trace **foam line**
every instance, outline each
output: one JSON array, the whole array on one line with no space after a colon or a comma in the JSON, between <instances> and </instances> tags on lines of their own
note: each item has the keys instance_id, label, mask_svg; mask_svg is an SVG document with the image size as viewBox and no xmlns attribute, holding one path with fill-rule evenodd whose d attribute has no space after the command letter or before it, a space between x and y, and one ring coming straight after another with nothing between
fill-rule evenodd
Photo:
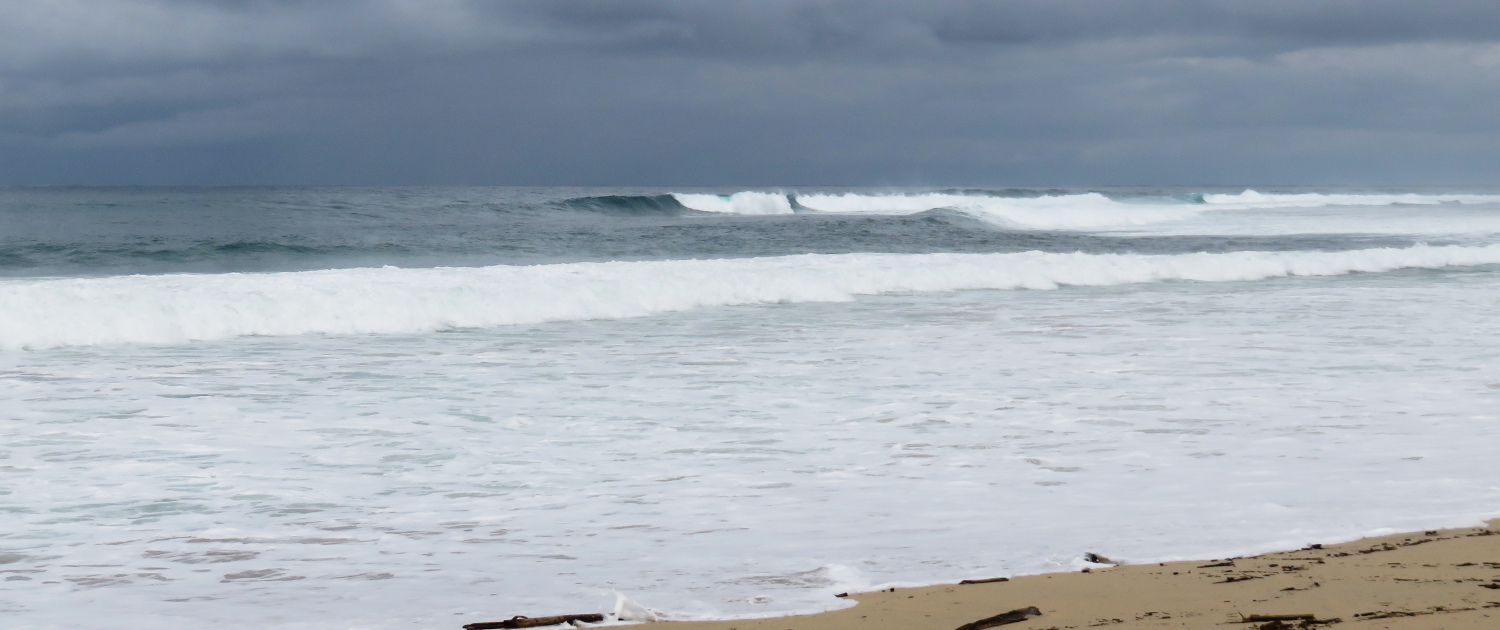
<instances>
[{"instance_id":1,"label":"foam line","mask_svg":"<svg viewBox=\"0 0 1500 630\"><path fill-rule=\"evenodd\" d=\"M996 224L1023 229L1077 230L1128 227L1188 219L1201 213L1206 207L1198 204L1141 204L1120 202L1098 193L1017 198L937 193L914 195L863 195L850 193L837 195L798 195L797 202L805 208L823 212L847 214L910 214L941 208L959 211Z\"/></svg>"},{"instance_id":2,"label":"foam line","mask_svg":"<svg viewBox=\"0 0 1500 630\"><path fill-rule=\"evenodd\" d=\"M1312 193L1278 194L1259 193L1253 190L1247 190L1237 194L1206 194L1202 196L1206 204L1243 209L1305 207L1347 206L1433 205L1449 203L1470 204L1500 203L1500 195L1454 194L1334 194Z\"/></svg>"},{"instance_id":3,"label":"foam line","mask_svg":"<svg viewBox=\"0 0 1500 630\"><path fill-rule=\"evenodd\" d=\"M969 194L935 193L872 195L855 193L794 195L796 204L810 211L843 214L907 215L941 208L963 212L998 225L1019 229L1078 230L1128 228L1191 219L1206 211L1271 209L1307 207L1466 204L1500 203L1500 195L1454 194L1331 194L1314 193L1270 194L1249 190L1234 194L1190 195L1203 203L1169 199L1120 201L1098 193L1025 197L1009 197ZM791 200L784 194L747 191L726 195L676 193L672 195L683 207L706 212L744 214L788 214L794 212Z\"/></svg>"},{"instance_id":4,"label":"foam line","mask_svg":"<svg viewBox=\"0 0 1500 630\"><path fill-rule=\"evenodd\" d=\"M806 255L763 258L412 269L392 267L253 274L127 276L85 279L10 280L0 283L0 348L13 349L122 343L179 343L254 335L420 333L445 329L500 326L557 321L638 317L713 306L848 301L860 295L981 289L1053 289L1063 286L1103 286L1178 280L1213 282L1249 281L1288 276L1324 276L1403 269L1500 264L1500 247L1419 246L1334 252L1249 252L1161 255L1059 253Z\"/></svg>"}]
</instances>

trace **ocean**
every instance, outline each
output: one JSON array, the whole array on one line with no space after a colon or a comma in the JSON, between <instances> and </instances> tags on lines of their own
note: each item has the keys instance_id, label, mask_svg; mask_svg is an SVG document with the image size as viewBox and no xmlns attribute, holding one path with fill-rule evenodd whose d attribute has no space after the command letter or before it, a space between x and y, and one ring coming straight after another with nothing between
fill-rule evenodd
<instances>
[{"instance_id":1,"label":"ocean","mask_svg":"<svg viewBox=\"0 0 1500 630\"><path fill-rule=\"evenodd\" d=\"M1500 515L1500 317L1500 194L1483 190L1124 188L1074 189L272 188L0 188L0 614L8 628L435 629L514 616L617 611L628 617L708 618L780 614L843 607L838 592L1079 568L1089 552L1129 561L1221 557L1397 531L1467 525Z\"/></svg>"}]
</instances>

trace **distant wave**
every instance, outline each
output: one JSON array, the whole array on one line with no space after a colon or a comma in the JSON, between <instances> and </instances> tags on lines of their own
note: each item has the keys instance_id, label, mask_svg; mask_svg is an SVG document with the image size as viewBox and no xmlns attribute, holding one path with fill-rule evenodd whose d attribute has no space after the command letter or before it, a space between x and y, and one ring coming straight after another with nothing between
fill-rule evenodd
<instances>
[{"instance_id":1,"label":"distant wave","mask_svg":"<svg viewBox=\"0 0 1500 630\"><path fill-rule=\"evenodd\" d=\"M844 214L908 215L940 209L958 211L995 224L1016 229L1067 230L1120 229L1194 218L1205 211L1338 206L1366 206L1500 203L1500 195L1437 194L1323 194L1319 193L1269 194L1249 190L1236 194L1192 194L1170 197L1118 200L1099 193L1061 194L1056 191L1035 191L1027 189L1008 189L1001 191L966 190L911 194L791 194L748 191L725 195L675 193L670 195L685 208L705 212L766 215L805 211Z\"/></svg>"},{"instance_id":2,"label":"distant wave","mask_svg":"<svg viewBox=\"0 0 1500 630\"><path fill-rule=\"evenodd\" d=\"M13 349L122 343L178 343L253 335L408 333L571 320L629 318L714 306L847 301L861 295L987 289L1054 289L1060 286L1102 286L1177 280L1213 282L1249 281L1288 276L1323 276L1402 269L1500 264L1500 247L1418 246L1333 252L1247 252L1164 255L1056 253L803 255L765 258L413 269L391 267L255 274L124 276L110 278L0 281L0 348Z\"/></svg>"},{"instance_id":3,"label":"distant wave","mask_svg":"<svg viewBox=\"0 0 1500 630\"><path fill-rule=\"evenodd\" d=\"M1454 194L1333 194L1311 193L1275 194L1260 193L1253 190L1247 190L1237 194L1202 194L1204 203L1215 206L1240 208L1244 209L1343 206L1435 205L1447 203L1470 204L1500 203L1500 195Z\"/></svg>"},{"instance_id":4,"label":"distant wave","mask_svg":"<svg viewBox=\"0 0 1500 630\"><path fill-rule=\"evenodd\" d=\"M102 267L122 261L142 261L166 263L208 262L262 255L288 257L349 256L363 254L387 254L407 252L409 248L393 243L378 243L360 246L346 245L315 245L280 242L272 240L238 240L221 243L192 242L175 246L154 242L101 244L89 243L42 243L34 242L0 243L0 272L11 269L24 269L42 266L69 266Z\"/></svg>"},{"instance_id":5,"label":"distant wave","mask_svg":"<svg viewBox=\"0 0 1500 630\"><path fill-rule=\"evenodd\" d=\"M611 214L638 215L643 214L659 214L672 215L679 214L688 209L673 194L664 194L660 195L614 195L572 198L558 203L570 209L600 212Z\"/></svg>"},{"instance_id":6,"label":"distant wave","mask_svg":"<svg viewBox=\"0 0 1500 630\"><path fill-rule=\"evenodd\" d=\"M1099 193L1067 195L1051 195L1027 198L930 193L918 195L892 195L876 196L852 194L830 195L800 195L795 198L801 206L817 211L847 214L910 214L943 208L959 211L1003 226L1027 229L1093 229L1127 227L1192 218L1202 211L1202 206L1183 204L1136 204L1117 201Z\"/></svg>"},{"instance_id":7,"label":"distant wave","mask_svg":"<svg viewBox=\"0 0 1500 630\"><path fill-rule=\"evenodd\" d=\"M704 212L761 215L790 214L794 212L791 197L785 194L746 191L725 195L673 193L672 196L685 207Z\"/></svg>"}]
</instances>

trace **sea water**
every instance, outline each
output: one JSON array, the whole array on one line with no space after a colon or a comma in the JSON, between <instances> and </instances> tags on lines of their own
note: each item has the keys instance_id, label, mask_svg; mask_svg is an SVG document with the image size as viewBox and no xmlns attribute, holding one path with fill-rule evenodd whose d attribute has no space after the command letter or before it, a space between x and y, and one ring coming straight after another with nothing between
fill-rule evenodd
<instances>
[{"instance_id":1,"label":"sea water","mask_svg":"<svg viewBox=\"0 0 1500 630\"><path fill-rule=\"evenodd\" d=\"M1481 191L1340 190L378 189L19 189L0 191L0 618L14 628L447 628L511 616L610 611L621 596L676 619L760 615L841 607L838 591L1079 568L1087 551L1129 561L1217 557L1393 531L1474 524L1500 514L1500 419L1500 197Z\"/></svg>"}]
</instances>

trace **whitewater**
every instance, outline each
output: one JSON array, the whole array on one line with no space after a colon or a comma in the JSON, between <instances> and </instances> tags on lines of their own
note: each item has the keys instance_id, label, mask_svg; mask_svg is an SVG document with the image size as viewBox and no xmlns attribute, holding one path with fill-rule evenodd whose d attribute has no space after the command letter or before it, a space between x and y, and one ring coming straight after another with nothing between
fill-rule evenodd
<instances>
[{"instance_id":1,"label":"whitewater","mask_svg":"<svg viewBox=\"0 0 1500 630\"><path fill-rule=\"evenodd\" d=\"M17 629L91 626L103 617L122 628L445 628L515 616L598 611L685 618L780 614L844 606L834 592L1078 568L1086 551L1134 561L1218 557L1396 531L1474 524L1500 515L1500 478L1490 453L1500 427L1500 197L1487 190L1001 189L11 189L0 189L0 613Z\"/></svg>"},{"instance_id":2,"label":"whitewater","mask_svg":"<svg viewBox=\"0 0 1500 630\"><path fill-rule=\"evenodd\" d=\"M0 310L8 315L0 327L0 348L16 349L112 343L174 343L256 335L411 333L574 320L638 317L711 306L813 302L847 302L860 295L987 289L1056 289L1062 286L1106 286L1175 280L1210 282L1248 281L1287 276L1324 276L1403 269L1500 264L1500 245L1482 247L1424 246L1332 252L1248 252L1163 255L1023 253L1003 254L853 254L697 261L662 261L419 269L384 268L254 274L127 276L118 278L16 281L0 284Z\"/></svg>"}]
</instances>

